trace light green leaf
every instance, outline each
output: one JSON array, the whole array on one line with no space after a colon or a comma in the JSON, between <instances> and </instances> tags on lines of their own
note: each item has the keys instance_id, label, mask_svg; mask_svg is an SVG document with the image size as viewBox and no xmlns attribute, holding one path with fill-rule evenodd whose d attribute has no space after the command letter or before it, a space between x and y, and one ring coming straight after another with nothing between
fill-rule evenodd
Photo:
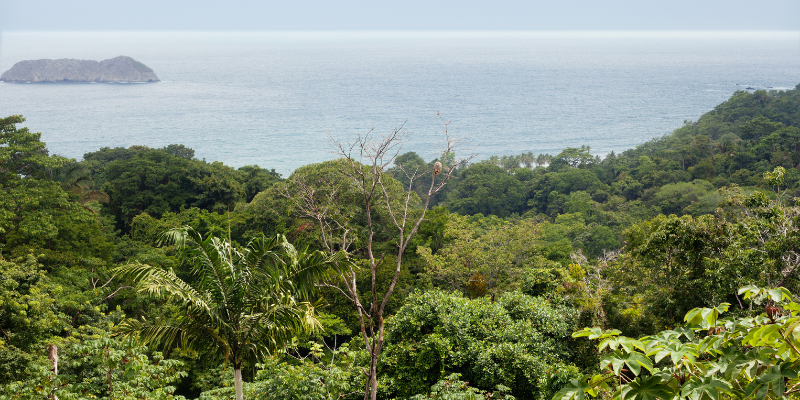
<instances>
[{"instance_id":1,"label":"light green leaf","mask_svg":"<svg viewBox=\"0 0 800 400\"><path fill-rule=\"evenodd\" d=\"M657 399L668 400L672 399L676 393L674 389L662 383L662 378L657 376L650 376L648 377L638 377L621 390L622 400L653 400Z\"/></svg>"},{"instance_id":2,"label":"light green leaf","mask_svg":"<svg viewBox=\"0 0 800 400\"><path fill-rule=\"evenodd\" d=\"M701 378L693 377L681 388L681 397L687 397L692 400L718 400L721 394L731 394L732 387L729 383L714 376L707 376Z\"/></svg>"},{"instance_id":3,"label":"light green leaf","mask_svg":"<svg viewBox=\"0 0 800 400\"><path fill-rule=\"evenodd\" d=\"M573 379L565 387L560 390L553 396L552 400L585 400L586 398L585 394L587 390L591 389L591 385L586 382L582 379Z\"/></svg>"}]
</instances>

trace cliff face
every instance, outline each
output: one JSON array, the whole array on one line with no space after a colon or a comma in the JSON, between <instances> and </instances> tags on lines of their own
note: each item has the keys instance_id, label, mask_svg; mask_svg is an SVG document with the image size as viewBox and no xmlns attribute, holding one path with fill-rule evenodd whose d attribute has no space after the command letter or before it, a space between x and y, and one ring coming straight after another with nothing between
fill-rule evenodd
<instances>
[{"instance_id":1,"label":"cliff face","mask_svg":"<svg viewBox=\"0 0 800 400\"><path fill-rule=\"evenodd\" d=\"M153 82L160 81L152 69L130 57L120 56L111 59L100 61L69 59L57 59L27 60L16 63L12 68L0 75L0 81L9 82Z\"/></svg>"}]
</instances>

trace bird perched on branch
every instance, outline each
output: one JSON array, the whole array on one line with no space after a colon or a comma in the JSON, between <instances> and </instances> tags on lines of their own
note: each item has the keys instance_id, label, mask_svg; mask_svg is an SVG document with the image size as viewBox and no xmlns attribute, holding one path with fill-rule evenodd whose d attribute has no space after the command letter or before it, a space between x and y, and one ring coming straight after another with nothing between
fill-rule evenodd
<instances>
[{"instance_id":1,"label":"bird perched on branch","mask_svg":"<svg viewBox=\"0 0 800 400\"><path fill-rule=\"evenodd\" d=\"M440 173L442 169L442 164L438 161L434 163L433 170L435 176L439 174Z\"/></svg>"}]
</instances>

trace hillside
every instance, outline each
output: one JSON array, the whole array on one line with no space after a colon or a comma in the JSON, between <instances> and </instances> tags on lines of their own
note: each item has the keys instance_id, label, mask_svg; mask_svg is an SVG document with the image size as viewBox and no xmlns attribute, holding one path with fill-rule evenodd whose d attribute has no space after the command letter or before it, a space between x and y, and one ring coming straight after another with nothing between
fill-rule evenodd
<instances>
[{"instance_id":1,"label":"hillside","mask_svg":"<svg viewBox=\"0 0 800 400\"><path fill-rule=\"evenodd\" d=\"M800 84L794 90L739 92L695 121L622 153L598 157L588 147L568 148L555 155L526 153L457 165L457 153L426 161L413 153L399 154L393 163L368 166L347 158L305 165L286 178L259 165L237 168L197 159L186 146L105 148L86 154L81 162L50 155L40 135L22 127L21 115L0 120L0 399L45 397L152 398L231 399L237 372L247 398L360 399L368 382L363 371L373 371L379 398L434 398L501 393L519 399L547 400L583 374L606 373L610 392L650 368L673 368L672 373L636 379L664 379L673 393L691 378L677 373L684 364L719 356L722 350L700 357L698 341L761 324L779 328L789 313L770 305L789 300L800 288L800 126ZM761 354L753 375L741 374L742 389L719 383L716 387L741 391L765 371L780 369L777 382L800 389L795 363L768 364L782 353L797 359L788 346L758 354L766 339L735 347L736 357ZM606 341L616 350L598 349L588 339L570 334L585 327L598 327L583 336L607 338L620 333L635 338L659 334L674 352L660 362L651 362L638 340ZM716 318L722 312L748 322L720 330ZM56 377L47 353L54 345L61 359ZM371 364L376 335L386 332L380 353ZM411 236L403 218L419 218L426 215ZM431 184L444 184L423 208ZM231 358L240 344L254 350ZM136 343L119 337L144 332ZM285 278L296 271L310 271L293 280ZM603 358L617 364L600 367ZM578 387L560 400L571 400Z\"/></svg>"}]
</instances>

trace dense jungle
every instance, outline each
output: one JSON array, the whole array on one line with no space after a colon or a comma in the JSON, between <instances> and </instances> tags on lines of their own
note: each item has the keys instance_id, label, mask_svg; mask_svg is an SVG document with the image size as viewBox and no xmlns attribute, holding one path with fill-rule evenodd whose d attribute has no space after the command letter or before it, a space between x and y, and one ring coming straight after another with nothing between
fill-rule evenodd
<instances>
[{"instance_id":1,"label":"dense jungle","mask_svg":"<svg viewBox=\"0 0 800 400\"><path fill-rule=\"evenodd\" d=\"M796 302L800 280L800 85L790 91L740 91L695 121L687 121L671 133L622 152L599 157L585 146L550 155L530 152L475 161L443 123L443 156L432 161L402 150L402 142L415 139L401 130L370 133L349 144L334 145L339 158L297 168L288 178L259 165L236 168L196 158L193 150L177 143L166 147L100 148L77 161L50 154L38 133L29 132L19 114L0 119L0 399L430 399L532 399L579 400L595 397L646 400L793 397L800 389L800 306Z\"/></svg>"}]
</instances>

